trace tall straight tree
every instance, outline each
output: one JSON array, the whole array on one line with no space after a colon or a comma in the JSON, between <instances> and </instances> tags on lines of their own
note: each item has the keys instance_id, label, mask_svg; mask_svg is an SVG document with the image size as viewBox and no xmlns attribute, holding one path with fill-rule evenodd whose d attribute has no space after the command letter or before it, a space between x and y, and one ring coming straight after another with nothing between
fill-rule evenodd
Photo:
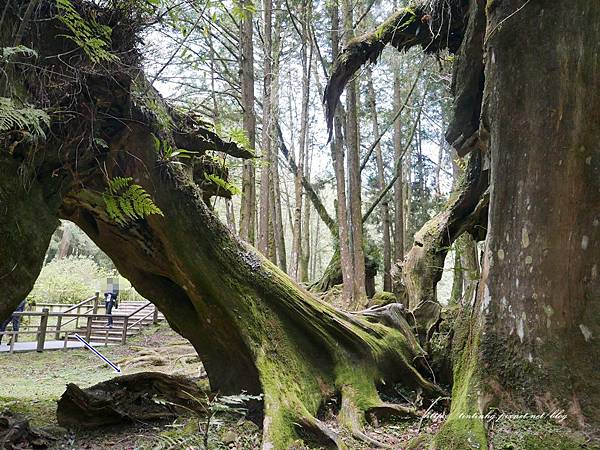
<instances>
[{"instance_id":1,"label":"tall straight tree","mask_svg":"<svg viewBox=\"0 0 600 450\"><path fill-rule=\"evenodd\" d=\"M302 178L305 172L305 167L307 148L307 137L309 124L308 117L309 111L310 89L312 54L312 40L309 33L309 21L311 18L311 12L312 6L310 0L303 0L301 7L299 36L301 41L300 52L301 56L302 78L302 88L301 111L299 129L298 160L298 169L295 178L295 201L292 258L292 273L294 278L300 280L300 264L302 257L302 221L303 199Z\"/></svg>"},{"instance_id":2,"label":"tall straight tree","mask_svg":"<svg viewBox=\"0 0 600 450\"><path fill-rule=\"evenodd\" d=\"M347 84L346 95L346 146L348 154L347 160L348 174L348 214L349 232L353 270L353 293L350 307L355 308L362 306L366 299L365 282L365 267L363 242L361 181L360 160L360 138L358 126L358 99L357 81L353 79ZM349 0L343 0L343 7L344 35L346 46L354 36L353 25L353 6Z\"/></svg>"},{"instance_id":3,"label":"tall straight tree","mask_svg":"<svg viewBox=\"0 0 600 450\"><path fill-rule=\"evenodd\" d=\"M254 57L253 34L253 11L252 0L241 0L240 5L243 12L240 22L240 62L241 84L241 100L243 111L243 129L248 139L248 145L254 150L256 146L256 120L254 104L255 99L254 88ZM240 237L253 244L255 240L256 202L255 168L253 160L247 160L243 163L242 186L242 194L240 212L240 227L239 231Z\"/></svg>"},{"instance_id":4,"label":"tall straight tree","mask_svg":"<svg viewBox=\"0 0 600 450\"><path fill-rule=\"evenodd\" d=\"M350 239L348 223L348 213L346 197L346 186L344 140L342 130L343 126L342 124L343 120L341 107L335 113L333 123L334 127L333 134L333 139L331 143L331 149L336 181L336 209L338 221L338 228L340 256L340 261L343 283L343 298L349 307L353 301L354 295L354 268L353 259L350 248ZM338 58L340 42L339 32L340 28L339 11L338 2L334 1L330 5L331 29L331 45L333 58Z\"/></svg>"},{"instance_id":5,"label":"tall straight tree","mask_svg":"<svg viewBox=\"0 0 600 450\"><path fill-rule=\"evenodd\" d=\"M383 287L384 291L392 291L391 264L392 257L391 252L390 219L389 204L386 196L381 202L382 225L383 245L383 264L384 268L383 281ZM366 72L367 92L367 105L370 113L373 137L377 139L380 133L376 103L376 98L371 68L369 67ZM377 186L379 191L383 190L386 185L383 157L380 141L376 143L375 150L377 169Z\"/></svg>"},{"instance_id":6,"label":"tall straight tree","mask_svg":"<svg viewBox=\"0 0 600 450\"><path fill-rule=\"evenodd\" d=\"M262 105L263 109L262 120L261 149L261 157L262 161L260 177L260 187L258 233L258 250L265 255L269 255L269 231L271 223L270 218L270 186L272 155L272 98L273 76L273 62L272 27L273 5L272 0L263 0L263 39L264 43L263 54L263 92Z\"/></svg>"},{"instance_id":7,"label":"tall straight tree","mask_svg":"<svg viewBox=\"0 0 600 450\"><path fill-rule=\"evenodd\" d=\"M299 271L299 280L306 283L309 281L309 265L311 257L310 233L311 211L312 206L306 193L302 196L304 197L303 207L304 211L302 221L301 253ZM310 151L309 150L310 144L305 151L304 176L308 181L310 178L310 169L312 160Z\"/></svg>"},{"instance_id":8,"label":"tall straight tree","mask_svg":"<svg viewBox=\"0 0 600 450\"><path fill-rule=\"evenodd\" d=\"M271 164L271 210L274 239L273 251L275 252L277 265L285 272L287 272L287 263L285 239L281 206L281 196L279 166L277 155L277 151L272 149ZM272 106L273 128L274 124L278 122L280 105L279 97L280 93L280 75L281 59L283 10L279 0L275 5L276 14L275 19L273 43L273 73ZM272 141L277 142L276 134L272 133Z\"/></svg>"},{"instance_id":9,"label":"tall straight tree","mask_svg":"<svg viewBox=\"0 0 600 450\"><path fill-rule=\"evenodd\" d=\"M399 117L394 124L393 144L394 150L394 158L398 162L397 179L394 190L394 258L397 263L404 259L404 238L405 228L404 201L403 160L402 135L402 127L401 120ZM394 110L398 110L401 106L402 99L401 96L401 83L399 67L395 63L393 88L394 92L393 98L394 104Z\"/></svg>"}]
</instances>

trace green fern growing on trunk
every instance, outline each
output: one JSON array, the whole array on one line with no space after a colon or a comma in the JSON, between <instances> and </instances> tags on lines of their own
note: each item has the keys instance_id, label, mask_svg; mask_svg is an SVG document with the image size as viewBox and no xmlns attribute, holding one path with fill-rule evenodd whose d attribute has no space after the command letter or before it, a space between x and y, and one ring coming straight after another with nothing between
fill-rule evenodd
<instances>
[{"instance_id":1,"label":"green fern growing on trunk","mask_svg":"<svg viewBox=\"0 0 600 450\"><path fill-rule=\"evenodd\" d=\"M112 220L121 225L125 225L132 221L142 219L153 214L163 215L162 211L154 202L149 194L140 186L132 183L132 177L116 177L109 180L108 186L102 196L104 201L107 213Z\"/></svg>"}]
</instances>

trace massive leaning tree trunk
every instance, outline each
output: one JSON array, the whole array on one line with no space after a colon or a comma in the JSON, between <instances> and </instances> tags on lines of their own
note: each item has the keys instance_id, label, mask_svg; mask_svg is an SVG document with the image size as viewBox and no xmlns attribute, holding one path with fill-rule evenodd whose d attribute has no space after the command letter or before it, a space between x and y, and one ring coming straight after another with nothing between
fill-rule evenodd
<instances>
[{"instance_id":1,"label":"massive leaning tree trunk","mask_svg":"<svg viewBox=\"0 0 600 450\"><path fill-rule=\"evenodd\" d=\"M75 2L77 13L113 27L110 51L121 59L92 65L89 55L64 36L70 31L57 19L53 0L42 0L28 24L27 1L14 1L7 9L0 33L3 47L11 46L17 28L21 43L37 50L39 57L33 62L20 55L4 66L0 112L11 111L12 122L2 122L0 156L0 233L11 238L0 248L1 316L5 318L29 290L39 272L50 237L61 218L73 220L92 237L143 295L154 301L173 327L193 343L206 367L213 388L225 392L264 393L264 449L285 448L304 432L332 445L344 445L316 416L321 403L333 395L341 396L340 423L361 437L360 428L368 413L407 412L380 400L377 385L401 382L435 395L441 391L414 368L424 354L404 319L389 309L382 315L343 313L315 299L221 224L204 202L212 189L203 175L215 169L201 157L192 171L173 162L172 148L225 152L241 158L252 155L221 140L191 115L169 108L145 82L134 49L139 22L118 9L105 10L86 2ZM435 444L442 449L484 448L487 438L484 421L460 414L483 414L491 407L536 411L565 408L573 425L598 429L599 289L597 262L600 251L599 216L600 129L593 119L600 116L600 58L595 48L600 38L600 5L593 1L443 1L398 13L378 31L357 40L341 56L327 91L338 92L361 64L377 56L387 41L401 49L420 43L428 52L447 47L459 53L454 121L447 136L460 154L470 153L470 167L491 168L490 210L483 272L476 297L463 309L453 348L455 359L451 413ZM106 203L107 186L118 177L130 177L146 191L163 213L116 222ZM453 198L436 228L455 235L464 227L456 214L473 221L485 209L485 197L475 200L485 183L478 182ZM40 107L49 113L51 128L41 135ZM340 95L328 96L330 113ZM485 83L482 74L485 49Z\"/></svg>"},{"instance_id":2,"label":"massive leaning tree trunk","mask_svg":"<svg viewBox=\"0 0 600 450\"><path fill-rule=\"evenodd\" d=\"M11 114L25 118L3 130L0 154L2 214L0 227L9 244L0 248L2 290L1 313L4 319L31 288L41 266L50 238L61 217L77 223L111 258L121 273L163 312L173 328L192 342L207 370L212 388L223 393L247 392L264 394L264 449L285 448L300 435L319 438L325 445L343 447L343 442L316 417L321 405L332 396L341 396L340 424L357 436L369 440L360 430L367 416L412 413L405 408L381 401L377 387L399 382L433 396L443 392L419 372L424 354L404 318L392 307L367 316L342 312L317 300L236 236L216 218L205 202L214 193L204 174L214 169L209 159L201 156L212 150L247 159L253 154L221 140L194 115L169 107L144 79L135 50L135 37L143 17L131 16L119 8L105 9L88 2L74 2L76 14L112 27L112 41L107 42L108 50L120 60L77 46L70 38L53 0L41 1L30 24L25 24L24 44L38 52L36 61L13 59L3 86L2 97L11 98ZM116 181L139 185L162 214L141 213L114 187ZM27 2L15 1L8 9L2 44L6 48L25 8ZM199 152L192 171L183 167L173 155L176 147ZM39 117L43 106L49 115L49 130L42 136L43 121L31 119L34 108ZM93 64L91 57L100 58L104 64Z\"/></svg>"},{"instance_id":3,"label":"massive leaning tree trunk","mask_svg":"<svg viewBox=\"0 0 600 450\"><path fill-rule=\"evenodd\" d=\"M442 449L488 448L487 424L482 417L493 408L515 413L548 413L564 410L567 424L598 433L600 403L598 382L600 348L598 344L600 299L597 261L600 254L600 177L599 128L596 118L600 116L600 58L596 49L600 38L600 4L593 2L498 0L492 1L439 2L456 12L465 25L456 68L454 117L446 136L460 156L471 153L470 161L478 160L491 171L485 259L481 279L461 311L453 345L454 373L451 413L434 445ZM426 8L397 13L372 34L361 37L344 51L331 78L326 99L330 114L335 109L342 87L363 62L375 60L388 41L400 50L419 43L428 51L441 47L434 38L427 39L427 30L410 30L421 26L414 16L442 31L435 36L452 35L453 22L440 23L440 16ZM426 240L420 241L407 258L405 278L419 289L430 266L422 256L429 254ZM448 208L430 223L433 248L439 246L435 231L448 232L459 223L451 219L460 201L451 201ZM575 443L547 435L530 442L538 448L579 448ZM421 296L413 294L411 300L431 297L431 282ZM486 206L484 194L473 212ZM530 433L525 427L512 432ZM434 251L428 258L440 257Z\"/></svg>"}]
</instances>

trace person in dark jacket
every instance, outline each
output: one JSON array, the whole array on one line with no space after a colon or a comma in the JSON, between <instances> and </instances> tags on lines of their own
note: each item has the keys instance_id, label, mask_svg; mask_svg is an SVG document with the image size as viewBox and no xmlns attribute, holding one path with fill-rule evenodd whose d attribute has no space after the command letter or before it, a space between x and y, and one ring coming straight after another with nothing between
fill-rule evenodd
<instances>
[{"instance_id":1,"label":"person in dark jacket","mask_svg":"<svg viewBox=\"0 0 600 450\"><path fill-rule=\"evenodd\" d=\"M14 332L18 332L20 325L20 316L13 313L9 318L0 324L0 333L4 333L8 324L12 322L12 328ZM23 300L18 306L14 312L21 312L25 310L26 300ZM0 345L4 335L5 334L0 334Z\"/></svg>"},{"instance_id":2,"label":"person in dark jacket","mask_svg":"<svg viewBox=\"0 0 600 450\"><path fill-rule=\"evenodd\" d=\"M107 324L108 328L112 328L113 323L112 312L113 306L116 310L118 307L118 281L114 282L112 279L108 279L107 290L104 294L106 313L109 317L108 316Z\"/></svg>"}]
</instances>

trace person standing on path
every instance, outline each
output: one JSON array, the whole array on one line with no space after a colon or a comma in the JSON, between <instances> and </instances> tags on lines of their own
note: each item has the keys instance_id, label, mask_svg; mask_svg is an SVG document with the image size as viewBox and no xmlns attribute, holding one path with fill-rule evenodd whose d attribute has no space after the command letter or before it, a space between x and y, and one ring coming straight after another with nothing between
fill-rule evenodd
<instances>
[{"instance_id":1,"label":"person standing on path","mask_svg":"<svg viewBox=\"0 0 600 450\"><path fill-rule=\"evenodd\" d=\"M107 322L107 327L111 329L113 324L112 311L113 307L118 310L118 280L114 281L111 277L107 281L107 289L104 294L105 302L106 314L109 316Z\"/></svg>"},{"instance_id":2,"label":"person standing on path","mask_svg":"<svg viewBox=\"0 0 600 450\"><path fill-rule=\"evenodd\" d=\"M8 324L12 322L12 329L15 334L19 331L20 323L20 315L15 315L13 314L9 318L0 324L0 345L3 337L4 337L4 333ZM26 303L26 300L23 300L18 306L14 312L20 312L24 311ZM10 345L10 340L9 343Z\"/></svg>"}]
</instances>

